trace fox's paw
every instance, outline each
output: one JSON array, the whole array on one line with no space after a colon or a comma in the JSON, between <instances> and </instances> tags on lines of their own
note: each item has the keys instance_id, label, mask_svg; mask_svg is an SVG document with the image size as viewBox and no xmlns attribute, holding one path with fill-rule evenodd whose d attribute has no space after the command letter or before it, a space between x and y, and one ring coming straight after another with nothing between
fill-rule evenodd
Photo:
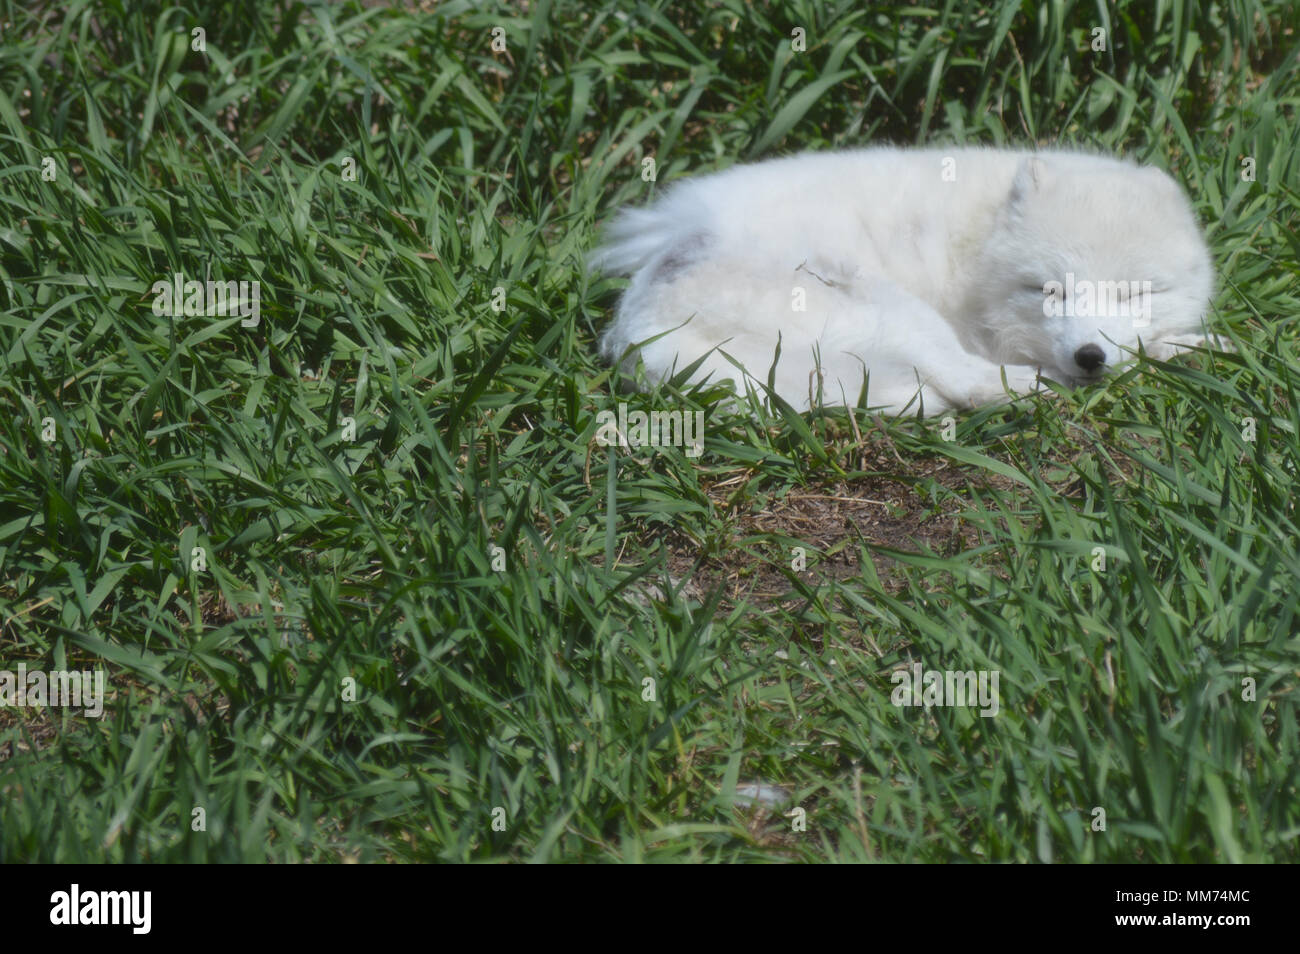
<instances>
[{"instance_id":1,"label":"fox's paw","mask_svg":"<svg viewBox=\"0 0 1300 954\"><path fill-rule=\"evenodd\" d=\"M1047 391L1036 366L1008 365L996 369L991 379L974 389L967 399L971 408L993 403L1005 402L1014 398Z\"/></svg>"},{"instance_id":2,"label":"fox's paw","mask_svg":"<svg viewBox=\"0 0 1300 954\"><path fill-rule=\"evenodd\" d=\"M1006 382L1006 388L1018 395L1036 393L1045 389L1038 367L1014 365L1016 366L1004 366Z\"/></svg>"}]
</instances>

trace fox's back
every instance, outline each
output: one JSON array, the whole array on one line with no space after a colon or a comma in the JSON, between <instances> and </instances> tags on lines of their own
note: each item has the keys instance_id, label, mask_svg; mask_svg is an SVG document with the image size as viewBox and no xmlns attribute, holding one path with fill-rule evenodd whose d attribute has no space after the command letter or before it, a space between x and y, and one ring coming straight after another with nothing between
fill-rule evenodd
<instances>
[{"instance_id":1,"label":"fox's back","mask_svg":"<svg viewBox=\"0 0 1300 954\"><path fill-rule=\"evenodd\" d=\"M849 281L854 273L884 273L926 297L942 295L952 276L956 261L975 248L1011 183L1023 153L982 149L920 150L873 148L797 156L741 165L668 185L663 196L647 209L633 211L611 230L611 240L601 257L605 269L629 273L685 247L696 257L720 250L787 270L802 264L827 271L826 280Z\"/></svg>"}]
</instances>

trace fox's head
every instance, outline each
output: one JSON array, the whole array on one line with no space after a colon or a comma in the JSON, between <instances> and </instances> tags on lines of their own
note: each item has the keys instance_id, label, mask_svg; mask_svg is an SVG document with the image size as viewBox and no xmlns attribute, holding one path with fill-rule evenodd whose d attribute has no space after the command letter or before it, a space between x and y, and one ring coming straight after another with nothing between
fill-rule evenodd
<instances>
[{"instance_id":1,"label":"fox's head","mask_svg":"<svg viewBox=\"0 0 1300 954\"><path fill-rule=\"evenodd\" d=\"M1023 159L985 245L973 281L971 307L990 357L1002 363L1038 365L1046 375L1072 383L1095 379L1136 351L1139 341L1152 357L1167 358L1185 346L1205 342L1204 319L1213 290L1214 273L1206 245L1187 198L1177 184L1163 171L1126 162L1048 154Z\"/></svg>"}]
</instances>

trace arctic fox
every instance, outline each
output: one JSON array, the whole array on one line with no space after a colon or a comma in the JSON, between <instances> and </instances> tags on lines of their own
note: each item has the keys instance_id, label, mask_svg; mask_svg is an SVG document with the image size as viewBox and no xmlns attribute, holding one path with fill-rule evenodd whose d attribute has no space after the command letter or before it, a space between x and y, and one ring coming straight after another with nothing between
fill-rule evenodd
<instances>
[{"instance_id":1,"label":"arctic fox","mask_svg":"<svg viewBox=\"0 0 1300 954\"><path fill-rule=\"evenodd\" d=\"M772 381L777 395L803 411L815 403L856 405L866 382L867 405L891 413L937 413L999 401L1037 388L1040 375L1071 386L1097 379L1138 347L1159 358L1204 341L1203 319L1215 284L1212 263L1189 202L1175 181L1161 170L1106 156L1067 151L872 148L768 160L677 183L651 208L622 212L591 261L594 268L633 276L601 345L606 358L634 366L639 356L649 377L662 380L703 359L691 379L732 380L740 391Z\"/></svg>"}]
</instances>

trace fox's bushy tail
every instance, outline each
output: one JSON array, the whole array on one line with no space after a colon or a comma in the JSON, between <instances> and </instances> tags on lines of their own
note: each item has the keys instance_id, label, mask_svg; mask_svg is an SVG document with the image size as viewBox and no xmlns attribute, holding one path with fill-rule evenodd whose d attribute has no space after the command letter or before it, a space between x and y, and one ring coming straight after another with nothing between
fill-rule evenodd
<instances>
[{"instance_id":1,"label":"fox's bushy tail","mask_svg":"<svg viewBox=\"0 0 1300 954\"><path fill-rule=\"evenodd\" d=\"M601 244L588 258L588 270L615 275L629 275L652 263L673 247L682 234L682 225L659 204L651 208L623 210L606 229Z\"/></svg>"},{"instance_id":2,"label":"fox's bushy tail","mask_svg":"<svg viewBox=\"0 0 1300 954\"><path fill-rule=\"evenodd\" d=\"M623 209L606 228L600 245L588 258L588 269L614 275L631 275L659 261L691 248L696 254L710 232L710 206L708 194L699 190L697 182L677 183L670 191L647 208Z\"/></svg>"}]
</instances>

